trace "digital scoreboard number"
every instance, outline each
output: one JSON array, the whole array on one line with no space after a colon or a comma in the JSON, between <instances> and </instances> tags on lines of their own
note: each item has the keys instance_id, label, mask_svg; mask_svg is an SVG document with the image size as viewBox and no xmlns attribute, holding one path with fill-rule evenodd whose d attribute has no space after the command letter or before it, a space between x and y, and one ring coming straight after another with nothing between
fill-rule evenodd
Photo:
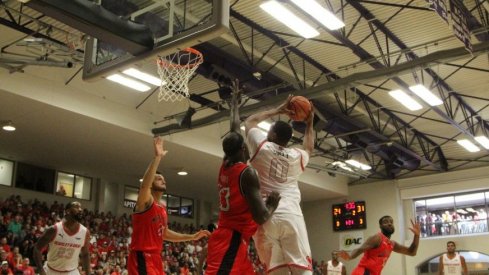
<instances>
[{"instance_id":1,"label":"digital scoreboard number","mask_svg":"<svg viewBox=\"0 0 489 275\"><path fill-rule=\"evenodd\" d=\"M360 201L352 202L354 201L340 204L334 204L332 209L333 219L333 230L336 231L352 230L359 229L366 229L366 214L365 201Z\"/></svg>"}]
</instances>

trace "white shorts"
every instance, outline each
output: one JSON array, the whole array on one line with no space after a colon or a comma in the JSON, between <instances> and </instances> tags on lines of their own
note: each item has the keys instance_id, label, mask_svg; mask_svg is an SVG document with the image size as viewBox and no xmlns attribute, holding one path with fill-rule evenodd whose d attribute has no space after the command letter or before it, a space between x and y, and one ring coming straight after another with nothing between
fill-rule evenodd
<instances>
[{"instance_id":1,"label":"white shorts","mask_svg":"<svg viewBox=\"0 0 489 275\"><path fill-rule=\"evenodd\" d=\"M255 242L256 249L261 262L265 265L268 273L280 268L287 267L291 267L301 269L312 272L312 265L311 252L309 244L307 232L303 216L281 213L272 215L271 219L259 227L253 238Z\"/></svg>"},{"instance_id":2,"label":"white shorts","mask_svg":"<svg viewBox=\"0 0 489 275\"><path fill-rule=\"evenodd\" d=\"M47 275L80 275L80 273L78 269L75 269L71 271L62 272L58 271L52 269L47 266L47 263L45 263L43 267L43 268Z\"/></svg>"}]
</instances>

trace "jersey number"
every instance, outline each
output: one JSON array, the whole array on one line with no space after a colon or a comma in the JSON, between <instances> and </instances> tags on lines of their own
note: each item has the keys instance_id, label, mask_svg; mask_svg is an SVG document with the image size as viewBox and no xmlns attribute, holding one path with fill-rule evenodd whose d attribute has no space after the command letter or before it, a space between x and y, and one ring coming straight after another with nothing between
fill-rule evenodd
<instances>
[{"instance_id":1,"label":"jersey number","mask_svg":"<svg viewBox=\"0 0 489 275\"><path fill-rule=\"evenodd\" d=\"M271 161L269 174L271 179L275 180L276 182L283 183L287 181L287 177L289 165L290 164L286 161L281 159L273 158Z\"/></svg>"},{"instance_id":2,"label":"jersey number","mask_svg":"<svg viewBox=\"0 0 489 275\"><path fill-rule=\"evenodd\" d=\"M223 211L229 211L230 205L229 206L230 188L228 187L224 187L219 190L220 199L220 210Z\"/></svg>"},{"instance_id":3,"label":"jersey number","mask_svg":"<svg viewBox=\"0 0 489 275\"><path fill-rule=\"evenodd\" d=\"M73 248L64 248L62 247L58 249L57 256L59 258L71 259L72 258L75 251L75 249Z\"/></svg>"}]
</instances>

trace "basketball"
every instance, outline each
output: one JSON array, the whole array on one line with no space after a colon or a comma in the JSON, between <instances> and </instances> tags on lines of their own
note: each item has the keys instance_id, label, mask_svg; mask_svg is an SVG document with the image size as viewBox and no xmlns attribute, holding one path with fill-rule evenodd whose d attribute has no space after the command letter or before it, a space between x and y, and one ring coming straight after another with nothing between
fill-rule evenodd
<instances>
[{"instance_id":1,"label":"basketball","mask_svg":"<svg viewBox=\"0 0 489 275\"><path fill-rule=\"evenodd\" d=\"M312 110L311 105L308 99L302 96L294 96L290 101L288 106L288 110L289 109L295 113L288 116L290 117L290 118L295 121L304 121L309 115L311 111Z\"/></svg>"}]
</instances>

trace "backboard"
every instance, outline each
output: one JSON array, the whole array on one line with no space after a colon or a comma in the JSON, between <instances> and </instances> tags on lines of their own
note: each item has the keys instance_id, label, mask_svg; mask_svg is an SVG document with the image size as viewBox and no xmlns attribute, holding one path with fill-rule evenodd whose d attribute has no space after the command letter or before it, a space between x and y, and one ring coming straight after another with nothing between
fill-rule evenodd
<instances>
[{"instance_id":1,"label":"backboard","mask_svg":"<svg viewBox=\"0 0 489 275\"><path fill-rule=\"evenodd\" d=\"M86 43L83 73L83 80L93 80L125 69L131 66L152 58L156 64L156 56L164 56L212 39L218 37L229 29L229 0L101 0L100 5L108 11L143 26L149 31L154 44L141 52L130 53L120 47L108 43L96 38L89 38Z\"/></svg>"}]
</instances>

